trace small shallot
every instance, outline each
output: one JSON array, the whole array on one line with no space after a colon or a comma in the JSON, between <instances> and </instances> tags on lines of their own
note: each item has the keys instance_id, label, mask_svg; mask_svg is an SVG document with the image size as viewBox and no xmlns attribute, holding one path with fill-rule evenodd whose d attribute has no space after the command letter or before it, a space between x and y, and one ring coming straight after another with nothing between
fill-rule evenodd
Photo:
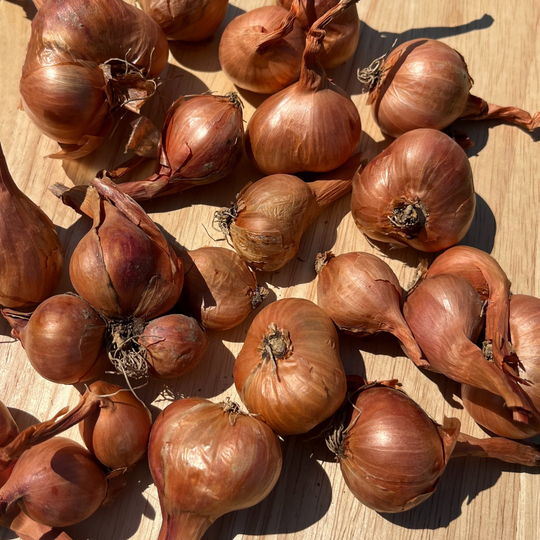
<instances>
[{"instance_id":1,"label":"small shallot","mask_svg":"<svg viewBox=\"0 0 540 540\"><path fill-rule=\"evenodd\" d=\"M463 149L453 140L443 133L433 129L417 129L401 136L366 166L362 171L357 173L353 181L353 193L351 203L352 216L358 228L371 239L399 246L410 246L422 251L433 252L440 251L456 244L463 238L470 226L474 216L476 203L471 166Z\"/></svg>"},{"instance_id":2,"label":"small shallot","mask_svg":"<svg viewBox=\"0 0 540 540\"><path fill-rule=\"evenodd\" d=\"M499 119L531 131L540 125L540 112L533 117L527 112L514 107L502 107L490 104L482 99L470 94L473 82L464 59L461 54L444 43L436 40L422 38L402 43L383 60L379 59L358 76L370 91L369 101L376 121L383 132L393 137L398 137L408 131L420 128L444 129L457 119L484 120L495 120Z\"/></svg>"},{"instance_id":3,"label":"small shallot","mask_svg":"<svg viewBox=\"0 0 540 540\"><path fill-rule=\"evenodd\" d=\"M350 191L354 171L358 165L360 154L356 154L344 165L338 169L318 178L326 178L307 183L292 175L280 174L265 177L252 184L248 184L237 196L236 202L232 208L217 213L216 218L224 233L229 235L235 250L250 266L258 270L273 271L280 269L297 254L302 236L308 227L327 206Z\"/></svg>"},{"instance_id":4,"label":"small shallot","mask_svg":"<svg viewBox=\"0 0 540 540\"><path fill-rule=\"evenodd\" d=\"M296 22L298 5L293 5L289 11L279 6L271 5L251 10L233 19L223 33L219 48L219 58L222 69L227 76L238 87L254 92L265 94L271 94L282 90L299 79L305 40L304 33Z\"/></svg>"},{"instance_id":5,"label":"small shallot","mask_svg":"<svg viewBox=\"0 0 540 540\"><path fill-rule=\"evenodd\" d=\"M156 420L151 432L148 454L150 468L159 496L163 520L159 538L163 540L200 540L212 523L223 514L253 506L263 500L272 490L280 475L282 464L282 454L277 438L270 428L254 416L240 412L238 405L229 401L216 404L202 398L193 397L176 401L163 410Z\"/></svg>"},{"instance_id":6,"label":"small shallot","mask_svg":"<svg viewBox=\"0 0 540 540\"><path fill-rule=\"evenodd\" d=\"M58 384L75 384L101 376L110 365L107 356L104 343L107 325L97 312L83 299L73 294L55 295L41 303L31 315L6 309L1 312L12 327L11 335L20 341L34 369L43 377Z\"/></svg>"},{"instance_id":7,"label":"small shallot","mask_svg":"<svg viewBox=\"0 0 540 540\"><path fill-rule=\"evenodd\" d=\"M384 261L372 254L361 252L343 254L336 257L330 252L318 255L315 266L318 274L317 285L317 303L331 318L340 330L359 336L365 336L382 332L389 332L401 341L411 359L418 367L429 367L428 363L422 359L422 354L401 312L402 289L396 276L392 270Z\"/></svg>"},{"instance_id":8,"label":"small shallot","mask_svg":"<svg viewBox=\"0 0 540 540\"><path fill-rule=\"evenodd\" d=\"M181 314L169 314L152 320L146 325L142 334L138 339L145 352L145 357L150 373L158 378L175 378L187 373L196 367L208 348L209 344L208 337L195 319Z\"/></svg>"},{"instance_id":9,"label":"small shallot","mask_svg":"<svg viewBox=\"0 0 540 540\"><path fill-rule=\"evenodd\" d=\"M345 375L339 352L338 334L333 323L323 310L309 300L297 298L287 298L275 302L263 309L255 318L246 336L244 344L235 362L234 377L236 388L247 409L269 425L277 434L286 435L305 433L331 416L341 405L345 397L347 387Z\"/></svg>"},{"instance_id":10,"label":"small shallot","mask_svg":"<svg viewBox=\"0 0 540 540\"><path fill-rule=\"evenodd\" d=\"M307 36L299 81L269 98L258 107L249 122L246 138L246 150L256 167L267 175L282 173L292 174L303 171L322 172L329 171L342 165L352 156L360 140L361 132L361 123L358 111L348 94L328 79L319 59L323 46L326 26L346 9L354 5L357 0L341 0L339 4L324 14L312 27Z\"/></svg>"},{"instance_id":11,"label":"small shallot","mask_svg":"<svg viewBox=\"0 0 540 540\"><path fill-rule=\"evenodd\" d=\"M204 328L211 330L228 330L242 323L250 313L262 303L268 294L268 290L263 287L258 286L255 273L235 251L218 247L204 247L191 251L181 251L180 255L183 261L184 273L184 286L182 292L181 301L185 301L194 317L201 323Z\"/></svg>"},{"instance_id":12,"label":"small shallot","mask_svg":"<svg viewBox=\"0 0 540 540\"><path fill-rule=\"evenodd\" d=\"M424 280L409 294L403 308L405 318L417 342L433 370L441 373L458 382L469 384L484 389L502 396L513 413L514 419L527 424L531 410L530 403L523 390L513 377L485 358L482 352L475 344L483 323L483 301L471 284L462 277L452 274L440 274Z\"/></svg>"},{"instance_id":13,"label":"small shallot","mask_svg":"<svg viewBox=\"0 0 540 540\"><path fill-rule=\"evenodd\" d=\"M100 466L87 449L74 441L61 437L55 437L25 451L15 464L11 475L0 491L0 517L16 502L28 516L39 523L53 527L64 527L78 523L93 514L100 506L105 498L107 490L107 482Z\"/></svg>"}]
</instances>

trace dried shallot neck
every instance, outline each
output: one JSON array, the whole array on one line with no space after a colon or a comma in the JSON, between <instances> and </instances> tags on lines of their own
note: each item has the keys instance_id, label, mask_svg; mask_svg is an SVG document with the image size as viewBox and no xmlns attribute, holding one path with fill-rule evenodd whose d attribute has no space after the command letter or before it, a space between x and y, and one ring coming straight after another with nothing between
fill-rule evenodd
<instances>
[{"instance_id":1,"label":"dried shallot neck","mask_svg":"<svg viewBox=\"0 0 540 540\"><path fill-rule=\"evenodd\" d=\"M361 70L358 68L357 74L357 78L362 85L362 93L366 93L371 92L380 86L385 77L383 77L384 71L383 66L388 53L386 53L371 62L369 66Z\"/></svg>"},{"instance_id":2,"label":"dried shallot neck","mask_svg":"<svg viewBox=\"0 0 540 540\"><path fill-rule=\"evenodd\" d=\"M222 232L226 237L229 233L229 231L232 224L236 219L238 217L239 211L237 203L234 203L231 207L219 210L215 212L213 220L213 227Z\"/></svg>"},{"instance_id":3,"label":"dried shallot neck","mask_svg":"<svg viewBox=\"0 0 540 540\"><path fill-rule=\"evenodd\" d=\"M328 252L320 253L316 256L315 265L315 270L318 275L322 270L328 263L331 259L335 257L335 255L330 251L326 251Z\"/></svg>"},{"instance_id":4,"label":"dried shallot neck","mask_svg":"<svg viewBox=\"0 0 540 540\"><path fill-rule=\"evenodd\" d=\"M277 367L277 360L281 360L287 357L290 353L292 349L291 342L288 331L278 329L275 323L271 323L268 328L268 330L259 346L262 359L266 362L272 362L273 367L273 371L275 371Z\"/></svg>"},{"instance_id":5,"label":"dried shallot neck","mask_svg":"<svg viewBox=\"0 0 540 540\"><path fill-rule=\"evenodd\" d=\"M409 202L403 205L395 207L392 211L392 216L388 216L388 218L393 225L398 228L404 233L411 236L417 235L426 225L427 219L429 215L424 205L419 201L414 202Z\"/></svg>"},{"instance_id":6,"label":"dried shallot neck","mask_svg":"<svg viewBox=\"0 0 540 540\"><path fill-rule=\"evenodd\" d=\"M257 309L258 306L264 302L269 293L269 290L262 286L258 286L251 294L251 305L253 310Z\"/></svg>"},{"instance_id":7,"label":"dried shallot neck","mask_svg":"<svg viewBox=\"0 0 540 540\"><path fill-rule=\"evenodd\" d=\"M131 377L137 379L148 378L148 364L146 360L146 350L144 346L139 343L138 339L143 333L145 324L143 319L137 318L131 318L126 320L114 321L110 321L108 325L106 339L106 348L110 360L118 372L123 374L127 377Z\"/></svg>"}]
</instances>

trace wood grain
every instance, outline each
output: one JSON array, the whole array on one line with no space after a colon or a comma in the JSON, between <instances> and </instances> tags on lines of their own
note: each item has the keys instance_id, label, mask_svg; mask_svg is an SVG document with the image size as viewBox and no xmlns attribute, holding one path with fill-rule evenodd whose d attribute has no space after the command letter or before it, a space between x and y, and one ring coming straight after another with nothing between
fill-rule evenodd
<instances>
[{"instance_id":1,"label":"wood grain","mask_svg":"<svg viewBox=\"0 0 540 540\"><path fill-rule=\"evenodd\" d=\"M398 515L379 515L360 504L345 487L338 466L321 444L300 435L283 442L285 460L282 477L269 497L258 506L220 518L205 535L206 540L262 538L287 540L389 538L396 540L444 539L525 540L535 537L540 525L539 475L516 466L476 459L451 461L434 495L414 510ZM357 56L331 73L337 84L349 92L360 111L364 129L360 149L371 159L388 144L373 122L355 73L389 49L397 38L400 42L419 37L438 38L460 51L466 59L475 82L474 93L498 105L514 105L535 113L540 107L540 4L532 0L416 0L409 2L362 0L357 7L362 23ZM540 152L535 137L511 126L468 123L459 124L476 144L469 152L478 196L477 216L464 242L494 254L511 279L514 292L540 295L539 213L540 193ZM56 151L56 144L40 134L19 107L18 85L34 10L28 2L0 2L0 137L11 172L20 188L47 212L57 226L68 257L91 223L62 205L46 188L57 181L69 185L87 183L97 170L118 164L124 159L123 150L133 115L124 116L111 138L95 153L76 162L50 160L43 157ZM358 233L349 213L350 196L344 198L325 211L306 233L297 258L274 275L260 274L260 280L271 289L271 300L297 296L315 299L313 260L319 251L331 249L337 254L359 249L380 254L392 267L405 287L411 278L420 255L412 250L378 252ZM407 392L438 422L446 415L460 417L464 431L480 437L483 433L462 410L458 385L437 375L427 377L406 360L391 335L360 340L344 336L340 344L347 373L366 373L369 379L399 378ZM214 91L225 93L235 88L220 71L217 55L220 34L227 22L241 13L273 2L269 0L232 0L224 23L212 41L202 44L171 44L170 60L157 96L142 109L159 126L170 103L180 95ZM218 185L205 186L143 206L178 245L191 249L205 245L226 245L208 235L215 209L229 204L244 184L261 176L245 158L235 173ZM79 394L74 388L48 383L32 370L19 343L10 340L7 322L0 321L0 399L9 406L21 428L51 416L64 406L76 404ZM93 517L67 530L74 540L146 540L157 538L161 520L157 495L146 463L141 463L128 481L128 491L110 507L99 510ZM167 403L164 394L200 395L217 401L228 395L236 399L232 376L233 364L251 320L228 332L210 332L211 346L199 369L168 386L156 380L138 392L156 415ZM246 121L263 98L243 91ZM58 292L71 289L66 267ZM0 540L15 538L7 529L0 529ZM141 178L153 168L151 164L133 178ZM79 440L76 428L68 435Z\"/></svg>"}]
</instances>

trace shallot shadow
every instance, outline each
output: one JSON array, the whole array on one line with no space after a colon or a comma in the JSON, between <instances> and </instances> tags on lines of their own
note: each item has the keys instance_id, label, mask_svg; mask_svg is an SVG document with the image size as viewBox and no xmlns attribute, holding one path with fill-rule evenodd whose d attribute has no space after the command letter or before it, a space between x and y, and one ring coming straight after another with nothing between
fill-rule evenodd
<instances>
[{"instance_id":1,"label":"shallot shadow","mask_svg":"<svg viewBox=\"0 0 540 540\"><path fill-rule=\"evenodd\" d=\"M36 417L21 409L11 407L7 407L9 411L16 423L20 431L21 431L32 425L39 424L42 420L37 419Z\"/></svg>"},{"instance_id":2,"label":"shallot shadow","mask_svg":"<svg viewBox=\"0 0 540 540\"><path fill-rule=\"evenodd\" d=\"M289 437L282 443L283 457L283 469L279 480L270 495L256 506L228 514L217 520L204 536L204 540L231 540L240 534L259 536L263 535L292 533L304 530L320 520L328 512L332 499L332 491L330 481L324 469L312 456L312 444L305 441L305 434L294 437Z\"/></svg>"},{"instance_id":3,"label":"shallot shadow","mask_svg":"<svg viewBox=\"0 0 540 540\"><path fill-rule=\"evenodd\" d=\"M475 214L471 226L463 239L459 243L459 245L465 245L477 248L489 254L493 251L497 226L495 216L484 199L476 193L476 205Z\"/></svg>"},{"instance_id":4,"label":"shallot shadow","mask_svg":"<svg viewBox=\"0 0 540 540\"><path fill-rule=\"evenodd\" d=\"M141 116L126 110L122 109L115 113L115 125L101 146L89 155L77 160L64 160L62 166L66 174L75 185L84 185L89 183L101 169L112 170L126 161L130 156L126 155L125 148L132 130L131 123ZM168 63L160 78L163 83L158 86L156 93L142 108L141 114L147 117L157 128L161 130L167 111L172 103L182 95L199 94L209 91L206 84L190 72ZM123 177L121 181L126 181L145 178L153 173L156 167L156 162L148 159L145 163Z\"/></svg>"},{"instance_id":5,"label":"shallot shadow","mask_svg":"<svg viewBox=\"0 0 540 540\"><path fill-rule=\"evenodd\" d=\"M65 528L66 533L73 538L85 538L89 540L127 540L135 535L139 527L142 515L154 521L159 512L159 501L155 499L150 500L145 492L153 482L148 466L148 460L144 459L132 470L127 473L127 483L124 491L106 507L101 507L89 518L78 524ZM118 518L124 516L122 520Z\"/></svg>"},{"instance_id":6,"label":"shallot shadow","mask_svg":"<svg viewBox=\"0 0 540 540\"><path fill-rule=\"evenodd\" d=\"M478 494L493 487L501 476L502 472L540 474L537 470L501 462L493 459L470 457L465 458L461 457L451 460L445 470L434 494L420 505L406 512L397 514L380 514L381 517L394 524L409 529L427 529L434 530L446 527L461 515L463 503L470 504Z\"/></svg>"},{"instance_id":7,"label":"shallot shadow","mask_svg":"<svg viewBox=\"0 0 540 540\"><path fill-rule=\"evenodd\" d=\"M37 9L34 4L31 0L6 0L9 2L19 6L24 10L26 19L32 21L37 13Z\"/></svg>"},{"instance_id":8,"label":"shallot shadow","mask_svg":"<svg viewBox=\"0 0 540 540\"><path fill-rule=\"evenodd\" d=\"M424 38L433 39L439 39L488 28L495 22L492 16L487 14L466 24L450 27L430 27L411 29L401 33L386 32L374 29L361 20L360 27L360 39L355 56L341 68L335 72L329 72L339 86L343 88L351 95L356 95L364 92L362 85L355 77L351 77L351 70L362 69L370 65L373 60L391 51L393 47L414 39Z\"/></svg>"},{"instance_id":9,"label":"shallot shadow","mask_svg":"<svg viewBox=\"0 0 540 540\"><path fill-rule=\"evenodd\" d=\"M424 376L425 376L431 381L436 384L439 389L441 395L450 406L455 409L463 409L463 405L455 399L455 396L461 396L461 384L451 379L440 373L418 368Z\"/></svg>"},{"instance_id":10,"label":"shallot shadow","mask_svg":"<svg viewBox=\"0 0 540 540\"><path fill-rule=\"evenodd\" d=\"M224 20L220 26L212 36L204 41L198 42L169 41L169 47L173 56L181 65L198 71L209 72L217 72L221 70L218 56L219 44L224 30L231 20L245 13L244 10L229 3Z\"/></svg>"}]
</instances>

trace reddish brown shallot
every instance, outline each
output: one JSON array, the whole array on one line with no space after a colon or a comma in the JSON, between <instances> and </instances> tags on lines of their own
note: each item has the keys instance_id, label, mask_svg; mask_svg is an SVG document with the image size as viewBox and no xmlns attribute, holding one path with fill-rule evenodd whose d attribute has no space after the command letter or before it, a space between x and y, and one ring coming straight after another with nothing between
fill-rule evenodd
<instances>
[{"instance_id":1,"label":"reddish brown shallot","mask_svg":"<svg viewBox=\"0 0 540 540\"><path fill-rule=\"evenodd\" d=\"M531 131L540 125L540 112L531 117L529 113L515 107L502 107L488 103L482 99L470 94L473 82L464 59L461 54L444 43L436 40L422 38L403 43L397 47L385 58L375 60L369 68L360 72L359 78L370 92L369 101L376 121L383 132L393 137L398 137L406 132L420 128L444 129L457 119L484 120L501 120Z\"/></svg>"},{"instance_id":2,"label":"reddish brown shallot","mask_svg":"<svg viewBox=\"0 0 540 540\"><path fill-rule=\"evenodd\" d=\"M184 268L184 286L182 291L181 302L185 302L193 315L207 330L228 330L242 323L250 313L262 303L268 294L268 290L263 287L258 286L255 273L235 251L218 247L204 247L194 250L180 252Z\"/></svg>"},{"instance_id":3,"label":"reddish brown shallot","mask_svg":"<svg viewBox=\"0 0 540 540\"><path fill-rule=\"evenodd\" d=\"M152 428L148 453L150 469L159 494L163 520L159 540L199 540L212 523L223 514L253 506L265 498L273 488L281 474L282 454L277 438L270 428L254 416L240 412L238 405L229 401L216 404L202 398L194 397L175 401L161 412Z\"/></svg>"},{"instance_id":4,"label":"reddish brown shallot","mask_svg":"<svg viewBox=\"0 0 540 540\"><path fill-rule=\"evenodd\" d=\"M32 22L32 31L20 83L22 106L39 129L47 136L60 143L61 151L50 157L74 159L85 156L100 146L114 123L112 113L121 107L137 112L147 99L155 92L157 85L155 79L165 67L168 57L168 45L165 36L157 24L141 10L121 0L74 0L67 3L61 0L47 0L39 10Z\"/></svg>"},{"instance_id":5,"label":"reddish brown shallot","mask_svg":"<svg viewBox=\"0 0 540 540\"><path fill-rule=\"evenodd\" d=\"M404 134L370 162L363 170L358 172L353 181L353 193L351 201L352 216L358 228L371 239L399 246L410 246L422 251L433 252L440 251L458 243L468 231L474 216L476 203L471 166L466 154L458 144L444 133L431 129L418 129Z\"/></svg>"},{"instance_id":6,"label":"reddish brown shallot","mask_svg":"<svg viewBox=\"0 0 540 540\"><path fill-rule=\"evenodd\" d=\"M267 175L282 173L293 174L302 171L323 172L338 168L353 155L359 143L361 134L361 123L357 108L345 92L328 79L319 59L323 46L326 26L346 9L354 5L357 0L341 0L339 4L324 14L312 27L307 36L299 81L269 98L259 106L249 121L246 137L246 150L256 167Z\"/></svg>"},{"instance_id":7,"label":"reddish brown shallot","mask_svg":"<svg viewBox=\"0 0 540 540\"><path fill-rule=\"evenodd\" d=\"M285 9L275 5L265 6L251 10L233 19L228 25L223 33L219 48L219 58L222 70L233 83L239 87L250 91L265 94L271 94L282 90L299 79L305 42L304 32L296 22L299 6L297 0L296 4Z\"/></svg>"},{"instance_id":8,"label":"reddish brown shallot","mask_svg":"<svg viewBox=\"0 0 540 540\"><path fill-rule=\"evenodd\" d=\"M44 212L25 195L16 185L8 169L6 159L0 145L0 306L11 308L25 308L36 305L50 296L60 281L63 263L63 249L54 225Z\"/></svg>"},{"instance_id":9,"label":"reddish brown shallot","mask_svg":"<svg viewBox=\"0 0 540 540\"><path fill-rule=\"evenodd\" d=\"M267 176L252 184L248 184L237 196L236 203L230 208L216 213L216 220L225 234L229 236L236 251L252 268L265 271L274 271L280 269L297 254L302 236L307 228L326 207L339 198L350 191L353 175L360 162L360 154L356 154L350 160L337 170L318 176L318 180L307 183L295 176L283 174Z\"/></svg>"},{"instance_id":10,"label":"reddish brown shallot","mask_svg":"<svg viewBox=\"0 0 540 540\"><path fill-rule=\"evenodd\" d=\"M329 448L336 454L347 486L362 503L379 512L402 512L417 506L432 495L448 462L451 457L470 456L490 457L527 466L540 466L540 453L537 449L501 438L479 439L460 433L460 421L455 418L446 418L442 427L437 424L411 399L403 392L395 388L397 380L364 385L351 397L344 421L327 441Z\"/></svg>"},{"instance_id":11,"label":"reddish brown shallot","mask_svg":"<svg viewBox=\"0 0 540 540\"><path fill-rule=\"evenodd\" d=\"M503 397L508 407L512 410L514 419L527 424L531 409L528 398L521 387L513 377L485 358L482 352L475 344L482 326L483 301L471 284L462 277L452 274L439 274L424 280L409 294L403 307L404 316L417 342L433 370L441 373L458 382L469 384L495 393Z\"/></svg>"},{"instance_id":12,"label":"reddish brown shallot","mask_svg":"<svg viewBox=\"0 0 540 540\"><path fill-rule=\"evenodd\" d=\"M350 253L334 256L332 252L317 255L315 267L318 274L317 285L317 303L330 317L340 330L359 336L365 336L382 332L389 332L401 341L411 359L418 367L429 367L429 363L422 359L422 354L401 312L402 289L396 276L392 270L384 261L372 254L361 252Z\"/></svg>"},{"instance_id":13,"label":"reddish brown shallot","mask_svg":"<svg viewBox=\"0 0 540 540\"><path fill-rule=\"evenodd\" d=\"M247 333L244 344L235 362L234 377L236 388L247 409L269 425L277 434L286 435L305 433L331 416L342 404L346 391L346 380L339 352L338 335L333 323L323 310L309 300L297 298L286 298L272 303L263 309L255 318Z\"/></svg>"}]
</instances>

